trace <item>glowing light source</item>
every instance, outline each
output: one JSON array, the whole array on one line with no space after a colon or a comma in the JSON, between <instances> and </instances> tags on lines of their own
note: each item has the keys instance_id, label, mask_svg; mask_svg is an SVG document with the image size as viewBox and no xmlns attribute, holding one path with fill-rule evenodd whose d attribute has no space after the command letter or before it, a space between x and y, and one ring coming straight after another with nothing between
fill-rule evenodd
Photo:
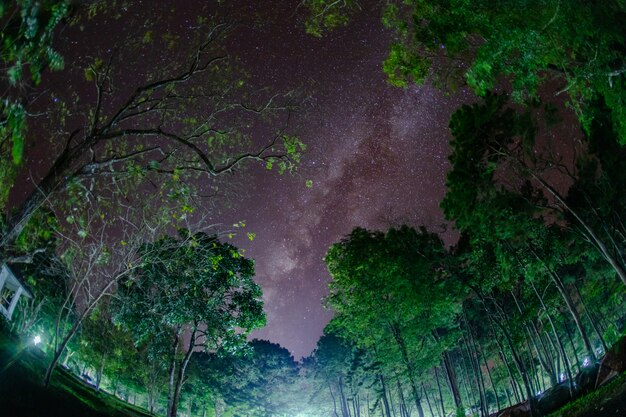
<instances>
[{"instance_id":1,"label":"glowing light source","mask_svg":"<svg viewBox=\"0 0 626 417\"><path fill-rule=\"evenodd\" d=\"M587 357L586 357L583 362L583 367L586 367L590 365L590 359Z\"/></svg>"},{"instance_id":2,"label":"glowing light source","mask_svg":"<svg viewBox=\"0 0 626 417\"><path fill-rule=\"evenodd\" d=\"M36 335L33 340L33 344L36 346L37 345L41 342L41 337L40 335Z\"/></svg>"}]
</instances>

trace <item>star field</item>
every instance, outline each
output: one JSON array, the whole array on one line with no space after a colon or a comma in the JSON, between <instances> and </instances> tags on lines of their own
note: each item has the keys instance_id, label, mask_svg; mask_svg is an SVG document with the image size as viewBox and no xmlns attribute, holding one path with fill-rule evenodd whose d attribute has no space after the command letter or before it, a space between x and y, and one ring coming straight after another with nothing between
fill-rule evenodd
<instances>
[{"instance_id":1,"label":"star field","mask_svg":"<svg viewBox=\"0 0 626 417\"><path fill-rule=\"evenodd\" d=\"M295 89L300 84L311 85L312 94L306 108L293 116L291 127L309 147L298 174L281 176L258 169L246 194L237 200L226 216L234 222L245 218L249 230L257 234L256 240L235 239L238 245L247 249L247 255L256 260L257 280L263 288L268 325L252 336L277 342L286 347L298 358L309 355L333 313L323 308L322 303L330 277L322 260L329 246L350 232L354 227L385 228L398 224L424 225L452 240L453 233L447 230L439 205L445 191L449 134L447 124L450 112L470 95L446 97L431 86L398 89L388 84L381 68L390 37L382 30L377 10L363 13L347 27L331 33L322 39L311 38L303 32L301 21L291 22L285 17L255 33L239 32L234 42L241 57L259 84ZM305 187L305 179L313 180L313 188Z\"/></svg>"},{"instance_id":2,"label":"star field","mask_svg":"<svg viewBox=\"0 0 626 417\"><path fill-rule=\"evenodd\" d=\"M450 114L463 102L471 100L470 94L464 91L450 97L429 85L401 89L389 85L381 68L391 39L380 21L380 6L363 1L363 9L347 27L338 29L319 39L304 32L303 12L296 1L228 1L233 18L242 24L229 37L227 49L238 58L250 76L249 88L269 87L273 91L300 91L303 98L300 110L292 114L287 130L307 144L307 150L297 173L281 175L258 165L246 170L245 176L229 179L237 184L237 192L229 199L229 208L212 221L227 227L241 220L247 221L245 231L256 233L256 238L250 242L244 233L237 235L232 241L256 261L256 280L262 287L268 321L266 328L253 332L252 337L268 339L289 349L296 359L310 354L332 314L322 304L330 277L322 261L327 249L355 227L382 229L401 224L424 225L451 243L455 236L447 227L438 204L444 196L450 135L447 126ZM108 41L102 34L113 28L94 20L90 35L78 28L68 29L67 42L61 51L69 62L90 56L91 43ZM164 31L184 31L191 27L204 2L190 0L159 22ZM39 146L30 152L29 176L40 177L50 163L50 150ZM28 181L13 189L13 197L17 202L32 189L34 181ZM48 82L63 90L65 72L48 76ZM313 181L311 189L304 185L307 180Z\"/></svg>"}]
</instances>

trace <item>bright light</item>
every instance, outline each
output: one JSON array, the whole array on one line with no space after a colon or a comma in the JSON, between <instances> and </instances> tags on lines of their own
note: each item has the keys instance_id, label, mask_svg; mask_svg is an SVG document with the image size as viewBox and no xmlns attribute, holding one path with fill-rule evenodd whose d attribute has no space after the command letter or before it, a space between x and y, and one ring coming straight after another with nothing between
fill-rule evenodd
<instances>
[{"instance_id":1,"label":"bright light","mask_svg":"<svg viewBox=\"0 0 626 417\"><path fill-rule=\"evenodd\" d=\"M560 380L561 382L565 380L565 375L566 374L562 373L560 375Z\"/></svg>"},{"instance_id":2,"label":"bright light","mask_svg":"<svg viewBox=\"0 0 626 417\"><path fill-rule=\"evenodd\" d=\"M590 365L590 359L587 357L586 357L583 362L583 367L586 367Z\"/></svg>"},{"instance_id":3,"label":"bright light","mask_svg":"<svg viewBox=\"0 0 626 417\"><path fill-rule=\"evenodd\" d=\"M40 335L36 335L33 340L34 345L38 345L41 341L41 337Z\"/></svg>"}]
</instances>

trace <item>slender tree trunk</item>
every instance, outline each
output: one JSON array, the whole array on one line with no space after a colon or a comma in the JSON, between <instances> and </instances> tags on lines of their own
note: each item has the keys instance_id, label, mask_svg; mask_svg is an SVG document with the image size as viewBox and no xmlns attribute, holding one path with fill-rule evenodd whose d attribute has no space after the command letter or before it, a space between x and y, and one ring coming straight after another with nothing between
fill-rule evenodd
<instances>
[{"instance_id":1,"label":"slender tree trunk","mask_svg":"<svg viewBox=\"0 0 626 417\"><path fill-rule=\"evenodd\" d=\"M444 366L455 405L457 410L463 410L463 404L458 384L455 368L450 353L447 349L443 354Z\"/></svg>"},{"instance_id":2,"label":"slender tree trunk","mask_svg":"<svg viewBox=\"0 0 626 417\"><path fill-rule=\"evenodd\" d=\"M481 300L489 319L494 321L503 334L511 352L516 367L522 378L525 388L532 417L536 415L533 402L533 394L531 388L530 380L525 367L515 347L512 339L507 329L500 321L495 319L491 314L487 305L487 302L481 292L475 289L475 291ZM504 312L500 309L503 314Z\"/></svg>"},{"instance_id":3,"label":"slender tree trunk","mask_svg":"<svg viewBox=\"0 0 626 417\"><path fill-rule=\"evenodd\" d=\"M55 350L53 357L47 368L46 373L44 379L44 386L48 387L50 383L52 375L61 356L65 350L70 341L79 329L80 325L88 313L92 310L89 309L80 316L70 329L70 330L60 343Z\"/></svg>"},{"instance_id":4,"label":"slender tree trunk","mask_svg":"<svg viewBox=\"0 0 626 417\"><path fill-rule=\"evenodd\" d=\"M467 348L469 356L479 392L481 413L484 416L488 415L488 406L485 394L485 387L480 366L478 359L478 354L471 329L468 321L464 314L464 319L467 330L467 339L464 338Z\"/></svg>"},{"instance_id":5,"label":"slender tree trunk","mask_svg":"<svg viewBox=\"0 0 626 417\"><path fill-rule=\"evenodd\" d=\"M484 365L487 371L487 373L489 381L494 393L496 404L496 410L500 410L501 409L500 405L500 401L499 401L497 389L493 381L492 375L486 359L486 355L482 355Z\"/></svg>"},{"instance_id":6,"label":"slender tree trunk","mask_svg":"<svg viewBox=\"0 0 626 417\"><path fill-rule=\"evenodd\" d=\"M338 414L337 409L337 405L335 396L332 390L332 388L328 378L327 377L327 382L329 391L333 402L333 406L334 414L335 417L339 417Z\"/></svg>"},{"instance_id":7,"label":"slender tree trunk","mask_svg":"<svg viewBox=\"0 0 626 417\"><path fill-rule=\"evenodd\" d=\"M177 329L172 346L172 355L169 368L168 376L168 393L167 416L169 417L173 406L173 396L175 388L175 379L177 366L177 362L176 358L178 351L180 329Z\"/></svg>"},{"instance_id":8,"label":"slender tree trunk","mask_svg":"<svg viewBox=\"0 0 626 417\"><path fill-rule=\"evenodd\" d=\"M579 374L581 370L580 366L580 362L577 351L573 336L568 325L567 321L567 317L562 315L563 317L563 327L565 330L566 335L570 345L570 348L575 359L576 369L577 367L577 371Z\"/></svg>"},{"instance_id":9,"label":"slender tree trunk","mask_svg":"<svg viewBox=\"0 0 626 417\"><path fill-rule=\"evenodd\" d=\"M103 352L102 354L100 363L96 379L96 392L100 392L100 386L102 378L105 362L106 356L106 352Z\"/></svg>"},{"instance_id":10,"label":"slender tree trunk","mask_svg":"<svg viewBox=\"0 0 626 417\"><path fill-rule=\"evenodd\" d=\"M179 365L177 370L175 383L173 395L171 395L172 401L171 407L168 412L167 417L177 417L177 410L183 383L186 369L191 358L196 340L197 329L195 325L192 332L187 350L184 357L182 361Z\"/></svg>"},{"instance_id":11,"label":"slender tree trunk","mask_svg":"<svg viewBox=\"0 0 626 417\"><path fill-rule=\"evenodd\" d=\"M399 378L397 378L397 387L400 399L401 415L405 417L409 417L408 409L407 408L406 403L403 392L400 382Z\"/></svg>"},{"instance_id":12,"label":"slender tree trunk","mask_svg":"<svg viewBox=\"0 0 626 417\"><path fill-rule=\"evenodd\" d=\"M530 282L531 287L536 296L540 302L545 312L553 334L559 347L564 364L567 374L569 382L569 386L570 396L573 396L573 386L572 388L573 379L571 371L571 367L567 355L566 351L561 339L558 334L557 330L552 317L548 309L534 284L535 283Z\"/></svg>"},{"instance_id":13,"label":"slender tree trunk","mask_svg":"<svg viewBox=\"0 0 626 417\"><path fill-rule=\"evenodd\" d=\"M602 346L605 353L608 351L608 347L596 322L592 317L588 309L580 291L577 285L575 283L573 286L576 291L576 293L581 304L583 309L583 311L591 325L599 340Z\"/></svg>"},{"instance_id":14,"label":"slender tree trunk","mask_svg":"<svg viewBox=\"0 0 626 417\"><path fill-rule=\"evenodd\" d=\"M51 193L57 189L69 179L70 167L74 154L66 148L56 159L49 171L19 207L17 207L9 218L5 229L6 231L0 239L0 248L4 249L13 245L26 226L32 216L44 203Z\"/></svg>"},{"instance_id":15,"label":"slender tree trunk","mask_svg":"<svg viewBox=\"0 0 626 417\"><path fill-rule=\"evenodd\" d=\"M595 353L590 343L589 338L582 322L581 318L571 297L565 288L563 283L558 274L552 272L551 274L554 276L555 282L559 291L562 295L564 299L573 318L586 350L590 360L595 360Z\"/></svg>"},{"instance_id":16,"label":"slender tree trunk","mask_svg":"<svg viewBox=\"0 0 626 417\"><path fill-rule=\"evenodd\" d=\"M507 370L513 395L514 395L516 402L517 403L521 402L520 396L517 389L516 382L511 366L506 356L504 348L498 336L492 319L489 316L489 322L493 337L498 347L500 357ZM508 390L507 393L508 396Z\"/></svg>"},{"instance_id":17,"label":"slender tree trunk","mask_svg":"<svg viewBox=\"0 0 626 417\"><path fill-rule=\"evenodd\" d=\"M415 377L414 368L412 364L409 359L407 350L405 342L399 329L397 325L390 323L390 329L398 346L401 353L402 358L406 368L415 403L418 413L419 417L424 417L419 391L416 384Z\"/></svg>"},{"instance_id":18,"label":"slender tree trunk","mask_svg":"<svg viewBox=\"0 0 626 417\"><path fill-rule=\"evenodd\" d=\"M423 383L421 384L426 400L431 416L433 416L434 417L435 415L432 408L427 392Z\"/></svg>"},{"instance_id":19,"label":"slender tree trunk","mask_svg":"<svg viewBox=\"0 0 626 417\"><path fill-rule=\"evenodd\" d=\"M550 377L553 386L558 383L553 365L547 358L548 357L548 353L539 349L537 342L539 338L539 333L536 328L535 323L531 320L527 320L525 323L525 328L529 335L527 337L532 343L537 355L538 360L543 368ZM512 289L510 292L521 315L523 316L525 312L514 291Z\"/></svg>"},{"instance_id":20,"label":"slender tree trunk","mask_svg":"<svg viewBox=\"0 0 626 417\"><path fill-rule=\"evenodd\" d=\"M343 379L340 375L338 384L339 388L340 399L342 414L343 417L350 417L350 414L345 395L344 396L343 387Z\"/></svg>"},{"instance_id":21,"label":"slender tree trunk","mask_svg":"<svg viewBox=\"0 0 626 417\"><path fill-rule=\"evenodd\" d=\"M462 378L463 384L465 387L465 389L467 404L473 405L478 403L478 399L476 401L474 389L473 391L472 386L471 380L468 369L467 362L468 361L463 353L464 350L463 347L460 347L461 355L461 360L460 367Z\"/></svg>"},{"instance_id":22,"label":"slender tree trunk","mask_svg":"<svg viewBox=\"0 0 626 417\"><path fill-rule=\"evenodd\" d=\"M439 378L439 374L437 370L437 366L435 366L434 369L435 377L437 385L440 403L441 407L442 415L445 416L446 414L445 409L442 392L440 383Z\"/></svg>"},{"instance_id":23,"label":"slender tree trunk","mask_svg":"<svg viewBox=\"0 0 626 417\"><path fill-rule=\"evenodd\" d=\"M384 408L385 414L386 412L386 417L391 417L391 414L388 400L387 395L387 391L386 386L383 375L379 373L379 379L381 383L382 389L382 396Z\"/></svg>"},{"instance_id":24,"label":"slender tree trunk","mask_svg":"<svg viewBox=\"0 0 626 417\"><path fill-rule=\"evenodd\" d=\"M539 176L531 172L531 175L551 194L552 194L565 210L571 214L579 223L582 227L586 235L600 253L606 259L622 281L626 286L626 270L610 251L609 251L604 242L595 231L578 213L575 209L569 205L564 197L560 195L560 193Z\"/></svg>"}]
</instances>

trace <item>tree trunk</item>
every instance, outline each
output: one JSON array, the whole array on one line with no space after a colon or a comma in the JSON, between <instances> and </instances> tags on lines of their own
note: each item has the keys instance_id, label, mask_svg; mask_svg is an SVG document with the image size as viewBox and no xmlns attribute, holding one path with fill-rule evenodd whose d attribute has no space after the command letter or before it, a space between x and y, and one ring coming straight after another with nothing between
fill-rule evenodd
<instances>
[{"instance_id":1,"label":"tree trunk","mask_svg":"<svg viewBox=\"0 0 626 417\"><path fill-rule=\"evenodd\" d=\"M467 331L468 338L463 337L466 347L476 382L479 393L481 413L484 416L488 415L487 410L488 407L485 394L485 388L479 363L477 358L478 352L476 351L473 336L467 319L464 314L463 317Z\"/></svg>"},{"instance_id":2,"label":"tree trunk","mask_svg":"<svg viewBox=\"0 0 626 417\"><path fill-rule=\"evenodd\" d=\"M602 346L605 353L608 351L608 347L596 322L592 317L584 301L581 293L577 285L575 283L573 286L579 299L582 306L584 312L599 340Z\"/></svg>"},{"instance_id":3,"label":"tree trunk","mask_svg":"<svg viewBox=\"0 0 626 417\"><path fill-rule=\"evenodd\" d=\"M416 384L414 370L413 366L409 359L407 350L405 342L398 326L390 323L390 329L398 346L401 353L402 358L406 368L415 403L418 413L419 417L424 417L423 410L421 406L421 401L418 388Z\"/></svg>"},{"instance_id":4,"label":"tree trunk","mask_svg":"<svg viewBox=\"0 0 626 417\"><path fill-rule=\"evenodd\" d=\"M531 172L531 174L548 192L554 196L556 200L560 203L562 207L576 219L582 227L586 235L600 253L606 259L622 281L626 286L626 270L607 248L603 240L599 237L595 231L566 201L564 197L560 195L560 193L539 176Z\"/></svg>"},{"instance_id":5,"label":"tree trunk","mask_svg":"<svg viewBox=\"0 0 626 417\"><path fill-rule=\"evenodd\" d=\"M550 274L554 276L555 283L559 291L562 295L573 318L586 350L590 360L594 360L596 359L594 351L589 340L589 338L582 322L580 315L577 310L575 305L570 295L565 288L563 283L559 275L552 271Z\"/></svg>"},{"instance_id":6,"label":"tree trunk","mask_svg":"<svg viewBox=\"0 0 626 417\"><path fill-rule=\"evenodd\" d=\"M327 377L327 382L329 391L333 402L333 406L334 414L335 417L339 417L338 414L337 409L337 405L335 396L333 393L331 385L329 380Z\"/></svg>"},{"instance_id":7,"label":"tree trunk","mask_svg":"<svg viewBox=\"0 0 626 417\"><path fill-rule=\"evenodd\" d=\"M61 356L72 338L76 333L82 322L88 313L92 309L88 309L80 316L70 329L67 335L62 340L60 345L56 348L52 359L48 366L44 379L44 386L48 387L50 383L52 375Z\"/></svg>"},{"instance_id":8,"label":"tree trunk","mask_svg":"<svg viewBox=\"0 0 626 417\"><path fill-rule=\"evenodd\" d=\"M435 366L434 369L435 377L437 385L440 402L442 414L444 417L446 414L445 409L442 392L440 383L439 379L439 375L437 370L437 366Z\"/></svg>"},{"instance_id":9,"label":"tree trunk","mask_svg":"<svg viewBox=\"0 0 626 417\"><path fill-rule=\"evenodd\" d=\"M340 400L342 415L344 417L350 417L350 414L345 395L344 396L343 387L343 380L341 376L340 375L338 384L339 388Z\"/></svg>"},{"instance_id":10,"label":"tree trunk","mask_svg":"<svg viewBox=\"0 0 626 417\"><path fill-rule=\"evenodd\" d=\"M569 386L570 396L573 396L573 386L572 388L573 379L571 371L571 367L566 352L565 348L560 337L559 336L554 323L551 315L537 289L534 284L535 283L530 282L531 287L536 296L540 302L545 312L552 330L554 336L559 347L564 364L567 374L569 382Z\"/></svg>"},{"instance_id":11,"label":"tree trunk","mask_svg":"<svg viewBox=\"0 0 626 417\"><path fill-rule=\"evenodd\" d=\"M430 413L432 417L436 416L435 415L432 408L431 403L428 396L427 392L423 383L421 385L423 390Z\"/></svg>"},{"instance_id":12,"label":"tree trunk","mask_svg":"<svg viewBox=\"0 0 626 417\"><path fill-rule=\"evenodd\" d=\"M187 350L183 359L179 365L176 374L174 390L173 394L170 394L171 400L172 399L170 408L168 411L167 417L177 417L177 410L185 374L189 361L192 355L196 340L197 329L198 328L194 327L192 332Z\"/></svg>"},{"instance_id":13,"label":"tree trunk","mask_svg":"<svg viewBox=\"0 0 626 417\"><path fill-rule=\"evenodd\" d=\"M534 322L528 319L525 323L525 327L528 333L528 338L532 343L537 355L538 360L543 368L550 377L553 386L558 383L554 368L553 363L549 362L548 356L548 352L544 350L540 350L536 340L541 338L540 337ZM525 311L524 310L513 290L509 290L515 302L517 309L523 317ZM542 349L546 347L542 345Z\"/></svg>"},{"instance_id":14,"label":"tree trunk","mask_svg":"<svg viewBox=\"0 0 626 417\"><path fill-rule=\"evenodd\" d=\"M15 209L13 213L9 218L5 229L6 231L0 239L0 248L5 249L13 245L23 230L34 213L41 207L52 192L58 189L61 185L66 183L69 178L73 177L70 167L73 159L76 155L76 152L72 152L67 148L56 159L52 166L43 179L38 182L35 188L28 196L20 206Z\"/></svg>"},{"instance_id":15,"label":"tree trunk","mask_svg":"<svg viewBox=\"0 0 626 417\"><path fill-rule=\"evenodd\" d=\"M579 374L581 370L580 366L580 363L577 352L575 343L571 332L567 323L567 317L563 316L563 329L564 327L569 342L571 347L572 353L575 359L576 369L577 367L577 371Z\"/></svg>"},{"instance_id":16,"label":"tree trunk","mask_svg":"<svg viewBox=\"0 0 626 417\"><path fill-rule=\"evenodd\" d=\"M491 372L487 362L486 357L485 355L482 355L484 365L487 371L487 373L489 381L494 393L496 404L496 410L500 410L501 408L497 390L493 380Z\"/></svg>"},{"instance_id":17,"label":"tree trunk","mask_svg":"<svg viewBox=\"0 0 626 417\"><path fill-rule=\"evenodd\" d=\"M399 395L400 402L401 416L405 417L409 417L409 414L407 408L406 403L403 392L400 382L399 378L397 376L397 387Z\"/></svg>"},{"instance_id":18,"label":"tree trunk","mask_svg":"<svg viewBox=\"0 0 626 417\"><path fill-rule=\"evenodd\" d=\"M498 336L492 320L490 316L489 319L490 327L492 332L493 338L496 341L501 359L507 370L509 376L512 392L514 396L517 403L521 402L520 396L517 389L516 383L512 369L510 364L506 356L504 348ZM508 390L507 395L508 397Z\"/></svg>"},{"instance_id":19,"label":"tree trunk","mask_svg":"<svg viewBox=\"0 0 626 417\"><path fill-rule=\"evenodd\" d=\"M379 373L379 379L381 383L382 389L382 396L384 408L385 414L386 412L386 417L391 417L391 414L388 400L387 395L387 391L386 386L383 375Z\"/></svg>"},{"instance_id":20,"label":"tree trunk","mask_svg":"<svg viewBox=\"0 0 626 417\"><path fill-rule=\"evenodd\" d=\"M450 354L449 350L446 349L442 354L443 362L443 368L445 371L448 382L455 404L456 410L463 409L462 400L454 367ZM436 342L440 342L439 341L440 336L438 331L434 330L432 333L434 338Z\"/></svg>"},{"instance_id":21,"label":"tree trunk","mask_svg":"<svg viewBox=\"0 0 626 417\"><path fill-rule=\"evenodd\" d=\"M96 382L96 392L100 392L100 385L101 383L106 356L106 352L103 352L102 355L99 368L97 373Z\"/></svg>"},{"instance_id":22,"label":"tree trunk","mask_svg":"<svg viewBox=\"0 0 626 417\"><path fill-rule=\"evenodd\" d=\"M491 320L500 328L502 334L503 334L511 352L516 367L522 378L526 392L532 417L536 415L533 402L533 394L531 388L530 380L525 367L515 347L511 337L505 326L500 321L495 319L491 314L487 305L487 302L481 292L475 289L475 291L481 300L488 317Z\"/></svg>"}]
</instances>

